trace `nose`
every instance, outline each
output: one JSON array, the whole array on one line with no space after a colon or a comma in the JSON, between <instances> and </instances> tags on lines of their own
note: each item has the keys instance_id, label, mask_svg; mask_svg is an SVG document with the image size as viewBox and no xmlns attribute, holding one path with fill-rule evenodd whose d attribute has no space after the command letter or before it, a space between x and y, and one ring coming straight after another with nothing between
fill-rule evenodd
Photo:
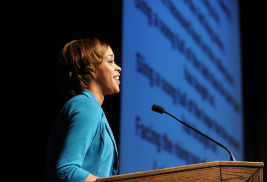
<instances>
[{"instance_id":1,"label":"nose","mask_svg":"<svg viewBox=\"0 0 267 182\"><path fill-rule=\"evenodd\" d=\"M121 72L121 67L117 65L116 64L115 71Z\"/></svg>"}]
</instances>

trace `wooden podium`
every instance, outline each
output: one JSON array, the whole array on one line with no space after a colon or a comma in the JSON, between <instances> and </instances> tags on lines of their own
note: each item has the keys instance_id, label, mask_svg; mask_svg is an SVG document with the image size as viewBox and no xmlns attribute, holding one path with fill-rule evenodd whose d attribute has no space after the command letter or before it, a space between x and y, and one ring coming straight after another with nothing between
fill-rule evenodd
<instances>
[{"instance_id":1,"label":"wooden podium","mask_svg":"<svg viewBox=\"0 0 267 182\"><path fill-rule=\"evenodd\" d=\"M182 182L226 182L263 182L263 172L264 162L252 162L230 161L214 161L216 162L211 162L195 164L177 167L154 170L134 173L120 175L108 177L100 178L96 181L103 182L164 182L173 182L177 181Z\"/></svg>"}]
</instances>

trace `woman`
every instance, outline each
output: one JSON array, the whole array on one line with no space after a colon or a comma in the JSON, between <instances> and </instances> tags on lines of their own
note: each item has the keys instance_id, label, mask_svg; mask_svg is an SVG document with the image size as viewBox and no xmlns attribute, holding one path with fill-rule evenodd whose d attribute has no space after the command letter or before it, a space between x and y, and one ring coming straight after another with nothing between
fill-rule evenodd
<instances>
[{"instance_id":1,"label":"woman","mask_svg":"<svg viewBox=\"0 0 267 182\"><path fill-rule=\"evenodd\" d=\"M51 181L83 181L87 182L92 181L96 181L97 177L104 177L118 174L118 156L116 143L109 125L101 106L106 95L112 95L119 92L120 76L121 68L114 63L114 54L110 46L106 43L100 41L96 38L87 39L75 40L65 45L61 52L60 67L61 82L66 101L59 113L55 126L48 141L47 162L47 179Z\"/></svg>"}]
</instances>

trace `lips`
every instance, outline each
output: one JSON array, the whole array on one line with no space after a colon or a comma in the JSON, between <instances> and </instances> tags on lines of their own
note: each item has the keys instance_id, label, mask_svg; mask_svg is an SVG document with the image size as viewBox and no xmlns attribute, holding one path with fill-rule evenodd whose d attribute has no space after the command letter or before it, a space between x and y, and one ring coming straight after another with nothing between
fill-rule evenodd
<instances>
[{"instance_id":1,"label":"lips","mask_svg":"<svg viewBox=\"0 0 267 182\"><path fill-rule=\"evenodd\" d=\"M117 84L120 84L120 79L119 81L120 75L117 75L113 77L113 78Z\"/></svg>"}]
</instances>

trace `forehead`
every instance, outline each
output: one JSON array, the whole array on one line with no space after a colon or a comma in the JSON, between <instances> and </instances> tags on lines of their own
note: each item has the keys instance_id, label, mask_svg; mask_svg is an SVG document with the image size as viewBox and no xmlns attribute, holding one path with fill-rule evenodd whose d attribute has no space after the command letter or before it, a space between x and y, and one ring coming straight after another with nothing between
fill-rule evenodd
<instances>
[{"instance_id":1,"label":"forehead","mask_svg":"<svg viewBox=\"0 0 267 182\"><path fill-rule=\"evenodd\" d=\"M111 48L109 46L104 56L105 57L109 58L113 58L114 56L114 54Z\"/></svg>"}]
</instances>

